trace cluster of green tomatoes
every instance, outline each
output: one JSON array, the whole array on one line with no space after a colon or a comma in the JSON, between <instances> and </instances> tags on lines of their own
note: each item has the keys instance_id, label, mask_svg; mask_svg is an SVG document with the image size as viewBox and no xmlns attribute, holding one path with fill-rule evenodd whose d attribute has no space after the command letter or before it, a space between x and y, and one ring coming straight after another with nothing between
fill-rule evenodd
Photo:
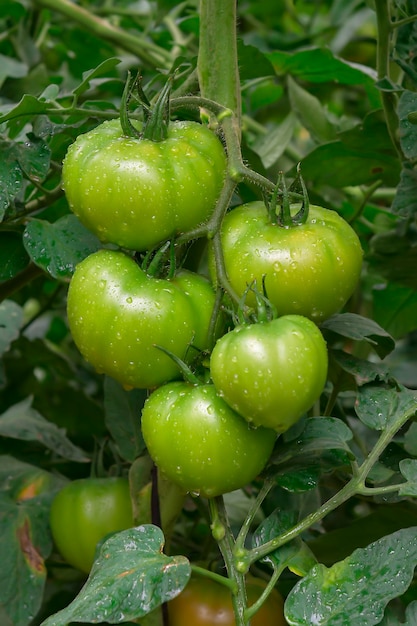
<instances>
[{"instance_id":1,"label":"cluster of green tomatoes","mask_svg":"<svg viewBox=\"0 0 417 626\"><path fill-rule=\"evenodd\" d=\"M276 313L275 318L243 324L213 324L218 279L213 249L209 250L210 277L182 269L167 277L155 276L148 266L137 264L138 253L147 258L147 253L206 222L212 214L227 175L227 159L222 142L210 128L194 121L171 121L163 138L157 142L142 135L126 137L119 120L112 120L79 137L69 149L63 167L63 185L71 209L102 242L104 247L79 263L69 286L67 310L71 333L80 352L97 370L119 381L124 387L150 389L141 417L142 433L149 452L159 470L186 492L211 497L243 487L257 477L268 461L279 433L284 432L312 407L324 390L328 365L327 347L317 324L341 309L355 289L361 271L362 251L356 232L335 212L311 205L302 222L281 223L272 219L263 202L256 201L230 209L220 225L222 260L230 287L250 307L255 306L255 294L247 286L262 285ZM190 366L200 353L209 353L209 371L203 382L182 380L178 360Z\"/></svg>"}]
</instances>

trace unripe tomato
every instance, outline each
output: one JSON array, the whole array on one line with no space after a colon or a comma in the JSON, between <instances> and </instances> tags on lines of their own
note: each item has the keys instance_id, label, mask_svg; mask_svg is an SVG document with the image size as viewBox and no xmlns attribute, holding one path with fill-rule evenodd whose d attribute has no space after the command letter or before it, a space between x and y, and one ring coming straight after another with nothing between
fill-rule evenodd
<instances>
[{"instance_id":1,"label":"unripe tomato","mask_svg":"<svg viewBox=\"0 0 417 626\"><path fill-rule=\"evenodd\" d=\"M230 591L223 585L207 578L199 577L192 577L183 591L175 598L168 603L169 622L171 626L235 626L235 619ZM283 609L284 603L282 596L274 589L260 609L251 620L251 626L285 626L287 623L284 617ZM250 577L247 583L248 606L254 603L259 597L265 587L264 581Z\"/></svg>"},{"instance_id":2,"label":"unripe tomato","mask_svg":"<svg viewBox=\"0 0 417 626\"><path fill-rule=\"evenodd\" d=\"M252 202L233 209L226 215L222 225L221 238L227 275L234 290L241 296L255 280L260 290L264 276L267 296L280 315L297 314L308 317L319 323L341 309L352 294L359 280L363 254L359 240L355 232L347 222L334 211L311 205L306 223L290 227L283 227L271 223L264 204L260 202ZM246 300L249 305L255 305L254 295L250 291Z\"/></svg>"},{"instance_id":3,"label":"unripe tomato","mask_svg":"<svg viewBox=\"0 0 417 626\"><path fill-rule=\"evenodd\" d=\"M245 420L228 406L217 394L212 384L193 385L183 382L172 382L161 387L152 393L146 401L142 413L142 433L150 455L163 474L169 479L187 492L208 497L212 497L241 488L252 481L263 469L271 454L277 434L273 430L261 428L252 429Z\"/></svg>"},{"instance_id":4,"label":"unripe tomato","mask_svg":"<svg viewBox=\"0 0 417 626\"><path fill-rule=\"evenodd\" d=\"M268 322L239 326L220 338L212 351L210 365L211 377L219 395L236 411L254 425L272 428L281 433L285 431L299 419L315 402L323 391L327 376L328 358L326 345L322 335L315 323L305 317L296 315L287 315Z\"/></svg>"},{"instance_id":5,"label":"unripe tomato","mask_svg":"<svg viewBox=\"0 0 417 626\"><path fill-rule=\"evenodd\" d=\"M75 343L86 360L94 366L97 371L109 375L127 387L152 388L178 376L179 369L172 359L155 346L162 346L183 360L197 353L189 347L192 343L200 351L207 347L209 324L215 300L215 294L209 282L201 276L187 271L181 272L172 280L150 278L128 255L118 251L100 250L83 260L77 267L70 283L67 304L68 323Z\"/></svg>"},{"instance_id":6,"label":"unripe tomato","mask_svg":"<svg viewBox=\"0 0 417 626\"><path fill-rule=\"evenodd\" d=\"M226 159L222 144L214 133L206 127L195 122L173 122L169 124L167 138L159 142L123 136L120 120L111 120L101 124L90 132L80 135L69 148L63 164L63 185L71 210L78 216L82 223L103 241L117 244L122 247L140 251L149 249L181 232L192 229L210 216L223 184L226 168Z\"/></svg>"},{"instance_id":7,"label":"unripe tomato","mask_svg":"<svg viewBox=\"0 0 417 626\"><path fill-rule=\"evenodd\" d=\"M71 482L58 492L51 505L50 518L50 525L53 539L55 544L65 561L74 567L88 574L93 564L97 544L108 534L126 529L133 526L132 510L128 479L121 478L91 478L75 480Z\"/></svg>"}]
</instances>

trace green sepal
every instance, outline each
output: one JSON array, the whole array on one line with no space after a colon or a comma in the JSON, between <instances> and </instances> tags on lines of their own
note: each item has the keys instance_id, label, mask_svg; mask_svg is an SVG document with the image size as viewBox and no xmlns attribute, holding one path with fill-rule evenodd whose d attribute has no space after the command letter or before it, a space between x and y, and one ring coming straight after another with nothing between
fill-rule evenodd
<instances>
[{"instance_id":1,"label":"green sepal","mask_svg":"<svg viewBox=\"0 0 417 626\"><path fill-rule=\"evenodd\" d=\"M160 93L155 104L151 109L147 118L145 121L142 133L142 137L155 142L159 142L165 140L168 134L168 129L170 118L170 99L173 77L169 76L167 81Z\"/></svg>"}]
</instances>

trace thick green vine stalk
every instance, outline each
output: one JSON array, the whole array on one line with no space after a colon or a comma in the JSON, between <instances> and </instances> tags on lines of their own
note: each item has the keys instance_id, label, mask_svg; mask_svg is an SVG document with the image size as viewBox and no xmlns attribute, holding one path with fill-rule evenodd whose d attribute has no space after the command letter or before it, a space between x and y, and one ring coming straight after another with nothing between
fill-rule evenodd
<instances>
[{"instance_id":1,"label":"thick green vine stalk","mask_svg":"<svg viewBox=\"0 0 417 626\"><path fill-rule=\"evenodd\" d=\"M241 106L236 33L236 0L200 0L200 27L198 65L199 84L202 96L214 100L230 110L240 119Z\"/></svg>"},{"instance_id":2,"label":"thick green vine stalk","mask_svg":"<svg viewBox=\"0 0 417 626\"><path fill-rule=\"evenodd\" d=\"M205 98L215 101L228 111L224 116L223 132L232 136L232 141L227 143L232 149L233 154L229 154L229 174L218 208L217 227L213 237L213 245L218 249L220 242L219 236L221 220L237 182L230 169L230 165L240 161L240 119L241 107L236 34L236 0L200 0L200 32L198 62L198 72L201 95ZM210 503L213 522L220 518L224 531L218 539L219 548L224 558L229 578L234 584L233 604L237 626L247 626L249 622L246 617L246 591L243 574L239 572L233 555L234 549L234 538L228 523L222 497ZM221 261L221 249L220 254L216 254L216 265ZM222 275L222 263L216 270Z\"/></svg>"}]
</instances>

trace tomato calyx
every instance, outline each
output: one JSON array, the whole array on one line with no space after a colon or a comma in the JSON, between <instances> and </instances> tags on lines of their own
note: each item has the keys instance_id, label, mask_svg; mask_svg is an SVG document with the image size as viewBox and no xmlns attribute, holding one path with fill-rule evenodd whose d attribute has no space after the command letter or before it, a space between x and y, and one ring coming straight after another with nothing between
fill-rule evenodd
<instances>
[{"instance_id":1,"label":"tomato calyx","mask_svg":"<svg viewBox=\"0 0 417 626\"><path fill-rule=\"evenodd\" d=\"M159 246L148 251L143 257L140 262L140 267L149 277L171 279L175 276L177 265L175 255L175 248L173 240L169 240Z\"/></svg>"},{"instance_id":2,"label":"tomato calyx","mask_svg":"<svg viewBox=\"0 0 417 626\"><path fill-rule=\"evenodd\" d=\"M283 173L279 173L278 181L273 192L270 202L266 201L269 217L272 224L276 224L281 227L288 228L299 226L307 222L309 211L309 199L307 190L303 179L301 175L300 164L297 165L297 175L288 189ZM291 211L291 204L294 197L298 202L301 198L301 207L294 216ZM277 211L278 197L280 197L280 207Z\"/></svg>"},{"instance_id":3,"label":"tomato calyx","mask_svg":"<svg viewBox=\"0 0 417 626\"><path fill-rule=\"evenodd\" d=\"M235 326L256 323L262 323L271 321L277 317L277 311L275 306L269 301L265 285L265 274L262 278L262 292L258 289L256 279L249 284L245 290L238 304L237 312L230 311ZM247 303L247 298L249 293L253 293L255 297L255 307L249 307Z\"/></svg>"},{"instance_id":4,"label":"tomato calyx","mask_svg":"<svg viewBox=\"0 0 417 626\"><path fill-rule=\"evenodd\" d=\"M167 137L170 118L170 98L173 76L169 76L167 81L159 94L155 103L152 107L142 87L140 74L133 78L129 72L122 97L120 112L120 122L125 136L140 139L147 139L156 142L164 141ZM129 116L129 104L135 89L136 89L138 99L143 111L144 123L141 131L138 131L131 122Z\"/></svg>"},{"instance_id":5,"label":"tomato calyx","mask_svg":"<svg viewBox=\"0 0 417 626\"><path fill-rule=\"evenodd\" d=\"M172 359L177 366L178 366L185 381L194 386L197 386L203 384L203 382L191 369L184 361L172 352L166 348L160 345L155 344L154 347L161 351Z\"/></svg>"}]
</instances>

